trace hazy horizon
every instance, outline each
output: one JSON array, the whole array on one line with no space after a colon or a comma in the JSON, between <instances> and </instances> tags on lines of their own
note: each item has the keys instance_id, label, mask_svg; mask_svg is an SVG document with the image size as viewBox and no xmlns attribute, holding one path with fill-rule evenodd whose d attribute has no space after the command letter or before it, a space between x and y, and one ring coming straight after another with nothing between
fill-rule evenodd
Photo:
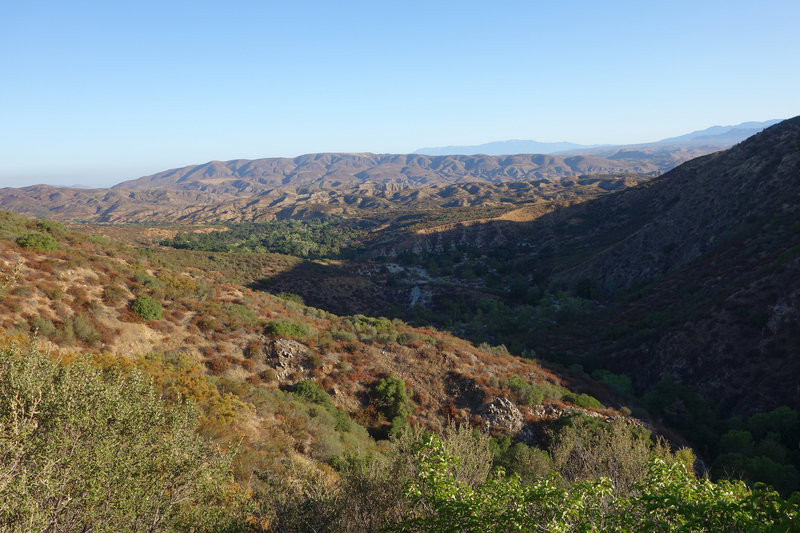
<instances>
[{"instance_id":1,"label":"hazy horizon","mask_svg":"<svg viewBox=\"0 0 800 533\"><path fill-rule=\"evenodd\" d=\"M0 104L4 125L0 138L0 187L47 183L66 185L106 186L172 168L218 160L288 157L317 152L410 153L422 147L476 145L513 139L584 144L625 144L651 142L715 126L796 116L800 71L793 67L798 42L793 22L800 17L800 4L783 0L755 6L747 2L676 2L669 4L615 3L455 2L384 4L310 2L278 6L256 2L208 3L162 3L148 1L131 4L92 2L7 5L2 22L0 67L6 82L0 86Z\"/></svg>"}]
</instances>

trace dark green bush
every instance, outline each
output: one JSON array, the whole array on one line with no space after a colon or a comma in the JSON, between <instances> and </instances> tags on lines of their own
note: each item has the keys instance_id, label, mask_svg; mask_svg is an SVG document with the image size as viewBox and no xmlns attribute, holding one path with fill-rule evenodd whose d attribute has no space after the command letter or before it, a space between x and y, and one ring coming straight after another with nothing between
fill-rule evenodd
<instances>
[{"instance_id":1,"label":"dark green bush","mask_svg":"<svg viewBox=\"0 0 800 533\"><path fill-rule=\"evenodd\" d=\"M143 295L136 298L131 304L131 310L145 320L159 320L162 316L162 307L160 302L151 297L146 295Z\"/></svg>"},{"instance_id":2,"label":"dark green bush","mask_svg":"<svg viewBox=\"0 0 800 533\"><path fill-rule=\"evenodd\" d=\"M32 248L41 251L48 251L46 252L55 251L58 247L58 243L52 236L38 232L31 232L19 236L16 240L17 244L25 248Z\"/></svg>"},{"instance_id":3,"label":"dark green bush","mask_svg":"<svg viewBox=\"0 0 800 533\"><path fill-rule=\"evenodd\" d=\"M406 419L413 411L414 406L408 395L405 382L396 376L390 375L379 380L373 391L373 401L386 417L394 423L397 419Z\"/></svg>"}]
</instances>

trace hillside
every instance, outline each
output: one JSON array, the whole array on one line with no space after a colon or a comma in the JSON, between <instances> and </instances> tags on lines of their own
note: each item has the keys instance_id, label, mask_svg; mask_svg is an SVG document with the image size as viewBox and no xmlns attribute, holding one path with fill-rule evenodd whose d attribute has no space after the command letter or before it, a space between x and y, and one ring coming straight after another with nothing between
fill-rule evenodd
<instances>
[{"instance_id":1,"label":"hillside","mask_svg":"<svg viewBox=\"0 0 800 533\"><path fill-rule=\"evenodd\" d=\"M800 117L777 124L727 151L695 159L653 181L583 203L561 208L523 222L501 221L400 235L376 240L372 250L378 254L387 249L414 251L418 264L436 265L435 252L480 243L484 255L502 251L507 263L525 264L526 272L503 267L504 276L520 277L543 289L582 287L585 294L611 305L607 314L597 314L596 331L576 333L553 348L591 359L597 356L635 377L643 388L654 384L666 372L736 410L749 411L786 404L798 409L800 370L791 355L800 351L798 316L800 230L797 225L800 208ZM444 299L454 289L428 284L433 300ZM478 255L470 271L486 270L487 262ZM473 290L487 287L474 278L461 286ZM637 333L638 324L652 314L653 323ZM776 368L781 367L781 379L775 379ZM499 269L495 261L487 270ZM540 352L545 346L530 346Z\"/></svg>"},{"instance_id":2,"label":"hillside","mask_svg":"<svg viewBox=\"0 0 800 533\"><path fill-rule=\"evenodd\" d=\"M341 504L307 513L299 509L322 498L331 506L341 497L353 498L384 491L380 505L404 516L414 503L404 498L402 488L414 478L413 451L428 429L442 435L448 447L480 467L462 474L475 486L486 481L491 463L502 465L532 481L550 471L560 471L572 481L613 474L620 494L647 475L646 463L652 457L693 465L690 451L674 457L663 441L653 441L641 421L601 404L614 405L614 396L597 382L577 374L558 375L531 360L513 356L503 346L476 345L430 328L414 328L397 319L337 315L304 305L295 294L270 295L230 281L229 274L246 268L273 276L295 268L298 259L274 254L195 254L183 250L168 254L134 250L100 235L71 232L59 223L0 212L0 380L7 380L8 395L19 387L45 387L23 395L56 395L42 409L24 412L33 417L63 408L63 424L82 424L73 443L88 454L75 464L69 455L58 460L70 477L55 477L31 464L31 479L47 479L53 488L78 482L93 486L93 478L81 469L107 457L92 451L104 439L125 439L123 430L103 426L105 418L84 415L81 407L96 411L98 400L117 413L110 423L137 415L130 409L149 409L152 417L161 417L158 402L200 409L191 443L207 461L223 461L208 442L239 450L218 465L229 469L220 486L229 492L207 509L197 500L178 514L239 512L251 522L248 531L280 531L326 517L348 531L356 519L382 524L388 517L363 509L340 516ZM576 469L569 460L572 453L590 453L599 459L619 453L626 467ZM49 520L35 508L20 508L21 502L37 502L35 493L10 504L12 519ZM68 512L112 519L108 511L92 511L95 500L87 497L65 503ZM0 448L1 455L28 448L31 454L50 453L22 434L13 434L12 449ZM400 471L384 471L366 486L357 465L385 464ZM187 430L194 414L161 431L189 445ZM79 390L79 402L64 401L62 389L47 386L50 378ZM132 398L97 400L98 389L135 390ZM128 497L116 490L118 479L99 477L109 498ZM171 470L163 475L180 475L182 490L201 491L186 474ZM67 430L56 430L46 424L35 434L58 440ZM154 462L180 451L161 447ZM150 443L136 441L137 453ZM310 483L321 493L300 489ZM21 381L14 372L29 372ZM145 483L135 490L154 490ZM17 483L27 492L26 478Z\"/></svg>"},{"instance_id":3,"label":"hillside","mask_svg":"<svg viewBox=\"0 0 800 533\"><path fill-rule=\"evenodd\" d=\"M256 221L292 218L315 218L333 216L351 218L392 217L399 213L429 213L439 209L441 213L454 212L455 217L464 217L456 211L473 207L480 219L488 209L503 212L521 204L561 201L579 201L646 181L652 177L641 175L598 175L590 177L543 179L530 182L466 183L413 187L367 182L358 185L342 184L322 187L312 186L305 187L283 186L256 194L232 194L191 190L158 189L154 190L102 189L88 190L67 189L42 186L0 190L0 207L30 216L46 217L63 221L86 221L102 223L169 223L192 224Z\"/></svg>"},{"instance_id":4,"label":"hillside","mask_svg":"<svg viewBox=\"0 0 800 533\"><path fill-rule=\"evenodd\" d=\"M217 254L209 261L187 251L155 257L115 243L102 236L70 232L57 222L31 220L3 211L0 226L4 282L0 296L0 326L7 335L21 334L35 335L40 348L63 353L87 349L113 359L133 361L145 353L204 367L210 375L271 390L287 389L308 378L320 383L336 404L375 432L388 422L370 407L370 388L383 376L398 376L414 391L413 422L438 430L453 422L477 423L485 414L488 426L513 435L534 435L537 421L552 420L573 408L563 402L575 397L565 387L598 395L602 401L614 402L608 392L588 379L564 380L531 361L511 356L504 347L478 346L429 328L414 328L400 321L356 315L343 317L305 305L293 294L274 296L242 286L229 278L227 267L252 269L263 275L277 275L296 266L298 259L272 254L257 256L258 265L246 266L247 255ZM485 413L486 408L502 397L524 398L517 409L520 417L509 428ZM132 303L141 298L152 300L158 315L143 317ZM535 390L540 391L539 404L525 404L525 398ZM507 382L510 378L529 384L511 391ZM600 410L590 416L623 417L617 412Z\"/></svg>"},{"instance_id":5,"label":"hillside","mask_svg":"<svg viewBox=\"0 0 800 533\"><path fill-rule=\"evenodd\" d=\"M728 150L691 161L655 180L581 203L486 220L398 229L372 235L353 259L336 264L305 261L262 281L272 291L295 291L315 305L343 313L366 312L396 316L421 324L434 324L477 342L503 343L515 353L534 350L538 357L605 380L632 403L688 435L718 475L737 471L743 477L796 486L800 481L796 429L786 430L775 449L757 422L775 412L775 434L796 426L800 369L794 354L800 352L800 286L800 230L797 223L800 206L800 117L776 125ZM614 383L607 371L632 379L627 388Z\"/></svg>"}]
</instances>

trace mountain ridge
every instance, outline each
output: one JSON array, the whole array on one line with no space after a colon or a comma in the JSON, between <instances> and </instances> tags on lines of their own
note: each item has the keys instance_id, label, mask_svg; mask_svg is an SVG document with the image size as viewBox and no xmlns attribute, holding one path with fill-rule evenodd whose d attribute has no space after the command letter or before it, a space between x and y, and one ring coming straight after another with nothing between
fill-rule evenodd
<instances>
[{"instance_id":1,"label":"mountain ridge","mask_svg":"<svg viewBox=\"0 0 800 533\"><path fill-rule=\"evenodd\" d=\"M723 144L733 145L758 132L781 121L783 119L773 119L761 122L749 121L734 125L720 126L713 126L678 136L667 138L652 142L624 144L597 144L587 145L568 142L542 142L530 140L514 140L496 141L475 145L462 145L420 148L411 153L429 155L508 155L522 153L562 154L593 153L597 150L611 153L616 150L628 150L639 147L673 144Z\"/></svg>"}]
</instances>

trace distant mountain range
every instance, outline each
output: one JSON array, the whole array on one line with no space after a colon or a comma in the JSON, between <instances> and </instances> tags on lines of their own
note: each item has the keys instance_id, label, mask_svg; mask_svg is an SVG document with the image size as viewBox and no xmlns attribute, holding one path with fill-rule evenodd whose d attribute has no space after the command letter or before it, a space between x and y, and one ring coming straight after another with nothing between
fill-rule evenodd
<instances>
[{"instance_id":1,"label":"distant mountain range","mask_svg":"<svg viewBox=\"0 0 800 533\"><path fill-rule=\"evenodd\" d=\"M506 155L527 153L544 154L549 154L596 147L602 145L584 145L568 142L541 142L529 140L505 140L470 146L451 146L422 148L413 152L415 154L430 155L434 156L441 155Z\"/></svg>"},{"instance_id":2,"label":"distant mountain range","mask_svg":"<svg viewBox=\"0 0 800 533\"><path fill-rule=\"evenodd\" d=\"M541 142L529 140L512 140L492 142L478 145L462 146L428 147L415 150L413 154L436 155L506 155L529 153L541 154L588 153L599 155L627 149L679 144L696 146L709 145L717 147L729 147L781 121L776 119L762 122L745 122L740 124L727 126L714 126L687 134L650 143L643 143L631 145L584 145L568 142Z\"/></svg>"},{"instance_id":3,"label":"distant mountain range","mask_svg":"<svg viewBox=\"0 0 800 533\"><path fill-rule=\"evenodd\" d=\"M527 199L557 196L563 198L570 186L560 181L581 176L628 176L617 183L637 183L657 176L691 159L727 148L776 121L743 123L736 126L714 127L654 143L618 146L584 146L568 143L536 143L532 141L511 141L492 144L502 151L534 151L563 150L560 154L477 155L450 155L339 153L308 154L292 158L216 161L169 170L119 184L110 189L91 189L44 186L0 189L0 207L31 216L70 220L86 220L111 222L257 220L314 213L343 215L366 208L376 209L378 205L410 205L412 199L406 192L411 191L430 199L431 207L475 205L503 198L501 183L538 182L536 194L521 194ZM467 188L468 183L481 186Z\"/></svg>"}]
</instances>

